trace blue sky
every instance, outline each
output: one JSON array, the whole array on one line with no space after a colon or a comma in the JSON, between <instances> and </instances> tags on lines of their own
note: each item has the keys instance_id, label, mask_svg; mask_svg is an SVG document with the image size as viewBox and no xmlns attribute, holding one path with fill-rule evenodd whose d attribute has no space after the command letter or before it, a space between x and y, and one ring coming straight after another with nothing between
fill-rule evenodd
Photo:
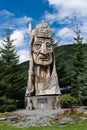
<instances>
[{"instance_id":1,"label":"blue sky","mask_svg":"<svg viewBox=\"0 0 87 130\"><path fill-rule=\"evenodd\" d=\"M76 23L80 23L79 24L82 34L85 38L86 41L87 37L87 0L45 0L0 0L0 47L2 46L1 42L2 42L1 38L5 38L5 29L7 28L11 28L13 32L12 33L11 38L13 39L17 39L14 43L16 47L18 55L20 55L20 63L29 59L29 35L28 26L31 21L34 27L41 22L42 18L43 19L51 25L53 33L54 33L54 39L55 41L61 39L59 45L73 44L74 31Z\"/></svg>"}]
</instances>

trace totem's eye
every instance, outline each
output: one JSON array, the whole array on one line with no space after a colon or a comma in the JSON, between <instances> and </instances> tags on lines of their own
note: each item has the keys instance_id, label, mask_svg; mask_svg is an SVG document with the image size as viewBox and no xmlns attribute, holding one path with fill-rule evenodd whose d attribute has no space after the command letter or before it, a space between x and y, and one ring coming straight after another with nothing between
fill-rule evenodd
<instances>
[{"instance_id":1,"label":"totem's eye","mask_svg":"<svg viewBox=\"0 0 87 130\"><path fill-rule=\"evenodd\" d=\"M39 50L41 46L41 44L35 44L34 47L36 50Z\"/></svg>"},{"instance_id":2,"label":"totem's eye","mask_svg":"<svg viewBox=\"0 0 87 130\"><path fill-rule=\"evenodd\" d=\"M52 49L52 47L51 43L47 42L46 45L47 49Z\"/></svg>"}]
</instances>

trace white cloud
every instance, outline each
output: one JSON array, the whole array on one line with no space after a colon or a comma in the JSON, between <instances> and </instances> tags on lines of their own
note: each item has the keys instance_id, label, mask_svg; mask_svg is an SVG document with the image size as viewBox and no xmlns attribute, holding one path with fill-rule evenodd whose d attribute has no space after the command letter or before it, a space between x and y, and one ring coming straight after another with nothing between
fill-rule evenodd
<instances>
[{"instance_id":1,"label":"white cloud","mask_svg":"<svg viewBox=\"0 0 87 130\"><path fill-rule=\"evenodd\" d=\"M11 36L11 40L15 40L14 43L15 46L18 47L23 46L24 42L24 36L22 32L18 30L17 30L13 32Z\"/></svg>"},{"instance_id":2,"label":"white cloud","mask_svg":"<svg viewBox=\"0 0 87 130\"><path fill-rule=\"evenodd\" d=\"M73 17L77 17L78 19L82 17L86 17L87 19L87 0L70 0L72 1L68 0L48 0L49 4L49 5L53 6L54 10L55 13L52 14L48 12L48 18L47 16L47 12L46 15L46 19L47 17L49 21L54 19L54 21L62 20L66 18L67 19L72 19Z\"/></svg>"},{"instance_id":3,"label":"white cloud","mask_svg":"<svg viewBox=\"0 0 87 130\"><path fill-rule=\"evenodd\" d=\"M51 5L55 6L56 10L59 10L60 14L62 11L65 15L63 16L69 16L74 13L81 15L87 15L87 0L71 0L73 1L67 0L48 0L50 5ZM64 12L65 10L65 14ZM68 11L70 12L67 12Z\"/></svg>"},{"instance_id":4,"label":"white cloud","mask_svg":"<svg viewBox=\"0 0 87 130\"><path fill-rule=\"evenodd\" d=\"M45 13L45 19L51 24L58 19L56 19L57 17L55 13L53 14L46 12Z\"/></svg>"},{"instance_id":5,"label":"white cloud","mask_svg":"<svg viewBox=\"0 0 87 130\"><path fill-rule=\"evenodd\" d=\"M74 43L73 42L65 41L63 41L58 44L59 46L64 45L68 45L69 43L69 45Z\"/></svg>"},{"instance_id":6,"label":"white cloud","mask_svg":"<svg viewBox=\"0 0 87 130\"><path fill-rule=\"evenodd\" d=\"M29 52L26 50L19 50L17 54L19 55L19 63L21 63L25 61L29 60Z\"/></svg>"},{"instance_id":7,"label":"white cloud","mask_svg":"<svg viewBox=\"0 0 87 130\"><path fill-rule=\"evenodd\" d=\"M0 38L0 48L3 48L3 45L2 45L4 42L2 38Z\"/></svg>"},{"instance_id":8,"label":"white cloud","mask_svg":"<svg viewBox=\"0 0 87 130\"><path fill-rule=\"evenodd\" d=\"M25 29L28 28L28 23L33 20L32 18L27 16L19 17L20 18L15 17L15 15L7 10L3 10L1 11L0 12L0 32L5 29L7 28L11 28L12 30L16 30L21 29L21 31L24 27Z\"/></svg>"},{"instance_id":9,"label":"white cloud","mask_svg":"<svg viewBox=\"0 0 87 130\"><path fill-rule=\"evenodd\" d=\"M25 24L32 20L32 18L25 16L24 17L18 18L15 19L16 24L21 24L19 25L24 24Z\"/></svg>"},{"instance_id":10,"label":"white cloud","mask_svg":"<svg viewBox=\"0 0 87 130\"><path fill-rule=\"evenodd\" d=\"M59 30L55 33L56 35L56 39L60 38L62 42L63 45L68 44L73 43L73 38L75 35L74 31L76 27L76 23L80 24L79 25L79 27L81 31L81 35L86 39L87 35L87 0L48 0L49 4L49 7L50 5L52 9L53 7L53 11L52 12L46 11L44 17L44 19L54 26L54 25L56 21L57 26L56 26L55 30ZM58 29L56 28L59 27Z\"/></svg>"},{"instance_id":11,"label":"white cloud","mask_svg":"<svg viewBox=\"0 0 87 130\"><path fill-rule=\"evenodd\" d=\"M87 22L86 21L82 24L81 29L82 31L83 29L83 32L87 33Z\"/></svg>"},{"instance_id":12,"label":"white cloud","mask_svg":"<svg viewBox=\"0 0 87 130\"><path fill-rule=\"evenodd\" d=\"M63 27L60 29L53 28L55 32L54 41L59 41L58 45L64 45L69 44L73 44L74 30L71 28L67 27Z\"/></svg>"},{"instance_id":13,"label":"white cloud","mask_svg":"<svg viewBox=\"0 0 87 130\"><path fill-rule=\"evenodd\" d=\"M14 16L14 14L10 12L9 11L4 9L5 10L0 11L0 15L3 15Z\"/></svg>"},{"instance_id":14,"label":"white cloud","mask_svg":"<svg viewBox=\"0 0 87 130\"><path fill-rule=\"evenodd\" d=\"M59 31L57 34L59 37L64 39L67 38L72 38L73 36L73 32L70 28L66 27L65 27L60 30Z\"/></svg>"}]
</instances>

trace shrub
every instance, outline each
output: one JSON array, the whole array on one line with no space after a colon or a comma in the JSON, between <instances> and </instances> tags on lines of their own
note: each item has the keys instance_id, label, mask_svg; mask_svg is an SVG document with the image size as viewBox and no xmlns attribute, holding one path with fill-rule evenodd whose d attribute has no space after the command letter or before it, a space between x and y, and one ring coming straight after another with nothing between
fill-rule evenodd
<instances>
[{"instance_id":1,"label":"shrub","mask_svg":"<svg viewBox=\"0 0 87 130\"><path fill-rule=\"evenodd\" d=\"M13 105L8 105L5 110L6 111L12 111L16 109L16 105L12 104Z\"/></svg>"},{"instance_id":2,"label":"shrub","mask_svg":"<svg viewBox=\"0 0 87 130\"><path fill-rule=\"evenodd\" d=\"M60 101L61 107L66 108L67 108L77 105L78 102L76 98L73 97L69 94L65 94L61 96L60 97Z\"/></svg>"},{"instance_id":3,"label":"shrub","mask_svg":"<svg viewBox=\"0 0 87 130\"><path fill-rule=\"evenodd\" d=\"M6 96L2 96L1 98L0 96L0 104L1 102L0 107L0 112L4 112L9 111L7 112L14 110L16 108L16 104L15 100L7 98Z\"/></svg>"}]
</instances>

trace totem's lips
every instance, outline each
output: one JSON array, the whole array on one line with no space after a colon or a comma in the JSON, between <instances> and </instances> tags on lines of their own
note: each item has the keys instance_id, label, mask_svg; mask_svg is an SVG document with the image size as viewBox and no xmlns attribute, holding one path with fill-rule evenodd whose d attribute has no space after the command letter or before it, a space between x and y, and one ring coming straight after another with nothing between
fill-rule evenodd
<instances>
[{"instance_id":1,"label":"totem's lips","mask_svg":"<svg viewBox=\"0 0 87 130\"><path fill-rule=\"evenodd\" d=\"M48 58L46 56L42 56L38 58L41 60L48 61Z\"/></svg>"}]
</instances>

